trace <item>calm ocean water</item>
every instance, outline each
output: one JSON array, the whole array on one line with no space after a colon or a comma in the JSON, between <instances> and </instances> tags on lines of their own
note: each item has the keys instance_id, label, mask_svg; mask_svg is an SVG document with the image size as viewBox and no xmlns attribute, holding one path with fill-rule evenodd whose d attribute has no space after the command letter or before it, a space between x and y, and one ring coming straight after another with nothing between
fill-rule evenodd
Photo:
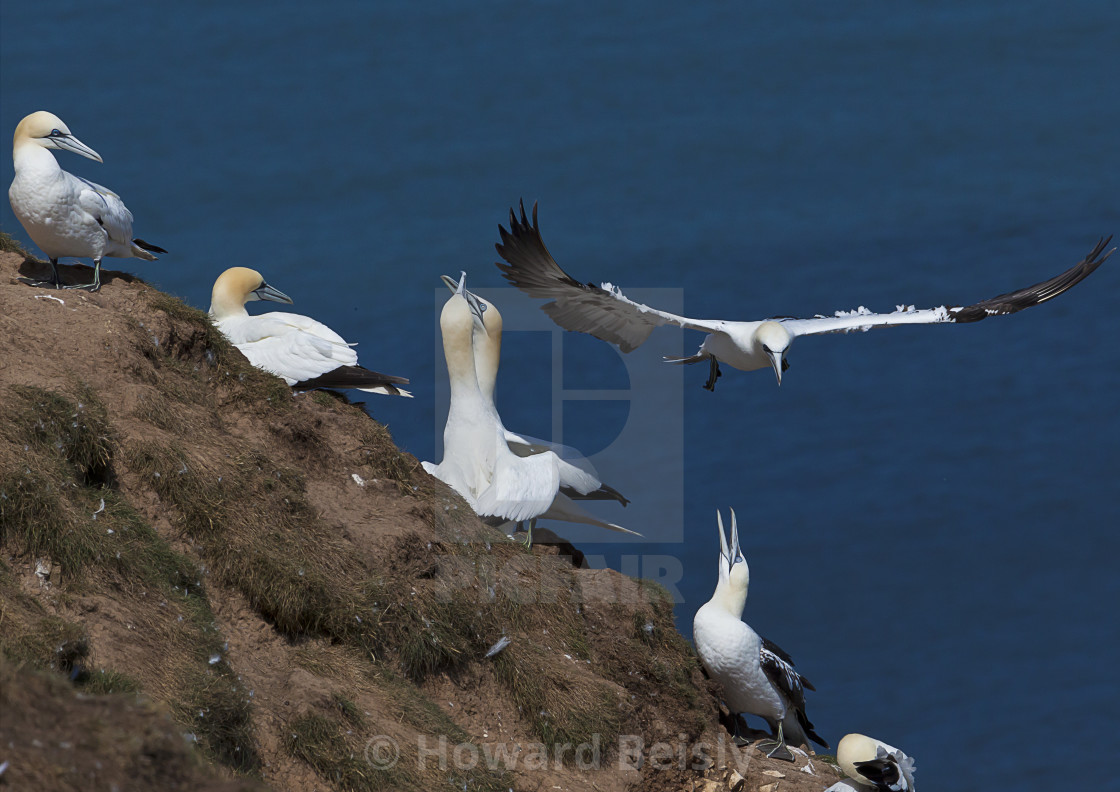
<instances>
[{"instance_id":1,"label":"calm ocean water","mask_svg":"<svg viewBox=\"0 0 1120 792\"><path fill-rule=\"evenodd\" d=\"M725 371L714 395L701 390L706 371L660 366L657 355L692 350L701 337L662 329L632 357L586 337L556 334L532 301L502 287L492 246L511 203L539 200L542 230L554 256L580 280L609 280L693 316L742 318L971 301L1041 280L1080 260L1101 234L1120 232L1120 116L1113 52L1120 13L1111 3L733 4L409 3L133 4L5 1L0 8L0 131L35 109L54 110L106 163L60 155L63 167L119 190L136 217L136 234L173 252L158 262L110 261L205 309L213 280L227 265L250 265L353 342L367 367L411 377L416 400L367 399L403 447L428 460L437 454L446 377L435 332L440 274L466 270L508 316L498 402L510 428L575 444L635 503L624 512L605 506L598 513L644 532L649 542L605 543L600 532L565 531L613 567L660 576L681 594L677 620L684 632L715 584L715 508L737 508L753 579L745 619L788 650L817 687L808 712L833 745L848 730L878 735L916 756L923 790L1070 788L1089 772L1097 789L1120 789L1082 757L1115 755L1110 733L1120 702L1113 671L1120 656L1117 507L1120 369L1116 259L1061 300L1017 316L964 327L911 328L798 341L780 390L769 372ZM4 201L0 227L27 241Z\"/></svg>"}]
</instances>

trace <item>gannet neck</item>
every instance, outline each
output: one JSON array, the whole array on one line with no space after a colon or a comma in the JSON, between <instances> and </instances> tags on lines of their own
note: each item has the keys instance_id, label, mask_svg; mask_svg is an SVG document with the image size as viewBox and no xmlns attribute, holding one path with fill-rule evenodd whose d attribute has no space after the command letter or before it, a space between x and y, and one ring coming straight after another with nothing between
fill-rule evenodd
<instances>
[{"instance_id":1,"label":"gannet neck","mask_svg":"<svg viewBox=\"0 0 1120 792\"><path fill-rule=\"evenodd\" d=\"M257 271L244 267L234 267L223 272L215 282L212 291L212 301L209 314L217 320L233 317L248 316L245 305L248 300L253 299L252 292L264 284L263 276Z\"/></svg>"},{"instance_id":2,"label":"gannet neck","mask_svg":"<svg viewBox=\"0 0 1120 792\"><path fill-rule=\"evenodd\" d=\"M729 614L737 618L741 618L747 598L748 588L748 580L746 564L736 564L731 571L730 580L718 582L710 602L716 605Z\"/></svg>"},{"instance_id":3,"label":"gannet neck","mask_svg":"<svg viewBox=\"0 0 1120 792\"><path fill-rule=\"evenodd\" d=\"M446 302L441 314L440 322L444 351L450 380L452 403L461 406L463 399L481 398L476 376L473 339L474 323L470 307L461 293L456 293Z\"/></svg>"},{"instance_id":4,"label":"gannet neck","mask_svg":"<svg viewBox=\"0 0 1120 792\"><path fill-rule=\"evenodd\" d=\"M475 321L474 340L474 353L477 381L483 397L493 405L497 375L499 370L503 323L501 314L493 304L481 298L477 298L483 309L481 326Z\"/></svg>"}]
</instances>

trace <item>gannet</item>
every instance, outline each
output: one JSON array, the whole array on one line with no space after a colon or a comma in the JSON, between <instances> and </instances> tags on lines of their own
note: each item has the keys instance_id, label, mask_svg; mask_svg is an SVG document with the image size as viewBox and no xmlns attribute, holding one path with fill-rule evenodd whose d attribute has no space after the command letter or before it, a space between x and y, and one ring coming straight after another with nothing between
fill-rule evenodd
<instances>
[{"instance_id":1,"label":"gannet","mask_svg":"<svg viewBox=\"0 0 1120 792\"><path fill-rule=\"evenodd\" d=\"M77 139L57 116L45 111L38 111L23 118L16 128L13 142L14 178L9 190L9 198L14 213L36 245L49 257L53 275L49 281L21 280L32 285L59 288L78 288L94 291L100 290L100 265L103 257L134 257L150 261L158 259L153 253L167 253L162 248L132 237L133 217L118 195L109 189L73 175L61 169L50 149L67 150L102 163L100 155ZM95 266L93 282L87 284L62 286L57 260L63 256L92 258Z\"/></svg>"},{"instance_id":2,"label":"gannet","mask_svg":"<svg viewBox=\"0 0 1120 792\"><path fill-rule=\"evenodd\" d=\"M522 203L520 220L510 210L510 232L499 226L501 241L495 249L506 263L497 262L506 279L532 297L552 299L541 308L562 328L588 334L618 346L625 353L642 345L655 327L672 324L708 334L695 356L664 359L681 365L709 361L710 367L705 389L714 390L720 361L746 372L771 366L779 384L789 364L785 356L794 339L804 335L858 331L911 324L976 322L990 316L1010 314L1045 302L1068 290L1087 277L1116 249L1101 255L1112 237L1101 240L1079 264L1044 282L967 306L942 306L930 309L916 309L911 305L900 305L892 313L876 314L863 307L808 319L780 317L757 321L736 321L691 319L631 301L610 283L584 285L567 274L547 251L537 224L537 208L534 203L531 226Z\"/></svg>"},{"instance_id":3,"label":"gannet","mask_svg":"<svg viewBox=\"0 0 1120 792\"><path fill-rule=\"evenodd\" d=\"M559 457L561 493L574 500L617 500L625 507L630 501L615 489L601 482L589 460L571 447L515 433L502 424L504 436L510 450L523 457L551 451ZM497 415L494 395L500 359L503 325L501 313L494 304L468 290L463 290L466 297L479 305L481 322L476 321L473 347L477 381L483 397ZM453 278L445 275L440 278L454 293L459 285Z\"/></svg>"},{"instance_id":4,"label":"gannet","mask_svg":"<svg viewBox=\"0 0 1120 792\"><path fill-rule=\"evenodd\" d=\"M841 769L855 783L837 782L825 792L845 792L850 789L859 792L915 792L916 788L914 780L915 764L913 759L892 746L861 734L852 733L844 736L839 743L836 754L837 762Z\"/></svg>"},{"instance_id":5,"label":"gannet","mask_svg":"<svg viewBox=\"0 0 1120 792\"><path fill-rule=\"evenodd\" d=\"M721 544L717 586L711 599L698 610L694 618L694 640L698 654L708 674L722 685L725 703L735 719L735 737L738 738L738 714L751 714L764 718L776 736L776 741L758 745L761 750L773 746L766 755L793 761L793 754L785 747L787 738L793 745L808 745L810 739L826 748L827 744L815 731L805 712L804 689L815 690L811 683L795 670L791 657L775 644L761 637L741 619L749 585L749 568L740 548L735 513L732 509L731 543L729 548L720 513L716 511Z\"/></svg>"},{"instance_id":6,"label":"gannet","mask_svg":"<svg viewBox=\"0 0 1120 792\"><path fill-rule=\"evenodd\" d=\"M357 365L357 355L350 344L324 324L305 316L281 312L249 315L245 308L246 301L263 300L292 304L291 298L266 283L259 272L245 267L233 267L222 273L213 286L210 314L219 330L237 347L254 366L283 378L289 386L299 389L333 388L362 390L366 392L411 397L410 393L397 387L410 382L406 378L378 373Z\"/></svg>"},{"instance_id":7,"label":"gannet","mask_svg":"<svg viewBox=\"0 0 1120 792\"><path fill-rule=\"evenodd\" d=\"M479 298L466 290L464 273L441 313L440 325L451 390L449 412L444 432L444 456L439 465L424 461L424 469L456 490L482 518L490 517L504 522L529 523L529 542L535 520L541 517L586 523L626 533L637 533L617 525L599 520L583 510L561 491L561 470L566 464L551 450L520 456L511 450L506 439L506 432L493 402L492 388L487 395L480 386L476 365L475 347L487 331L482 304ZM495 312L494 327L500 329L500 315Z\"/></svg>"}]
</instances>

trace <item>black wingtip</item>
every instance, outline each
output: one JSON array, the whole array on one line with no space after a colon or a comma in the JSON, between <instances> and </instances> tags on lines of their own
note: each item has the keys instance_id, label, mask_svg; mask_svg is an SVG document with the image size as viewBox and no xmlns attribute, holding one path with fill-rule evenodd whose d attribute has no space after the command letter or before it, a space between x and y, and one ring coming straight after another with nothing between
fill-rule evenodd
<instances>
[{"instance_id":1,"label":"black wingtip","mask_svg":"<svg viewBox=\"0 0 1120 792\"><path fill-rule=\"evenodd\" d=\"M132 240L135 245L148 252L166 254L168 253L168 251L158 246L148 243L141 239L137 238Z\"/></svg>"}]
</instances>

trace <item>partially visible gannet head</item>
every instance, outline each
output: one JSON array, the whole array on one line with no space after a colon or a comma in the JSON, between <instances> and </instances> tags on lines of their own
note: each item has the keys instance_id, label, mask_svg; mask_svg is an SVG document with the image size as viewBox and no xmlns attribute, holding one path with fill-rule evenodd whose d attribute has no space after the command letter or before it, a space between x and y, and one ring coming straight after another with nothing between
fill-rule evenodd
<instances>
[{"instance_id":1,"label":"partially visible gannet head","mask_svg":"<svg viewBox=\"0 0 1120 792\"><path fill-rule=\"evenodd\" d=\"M894 790L898 792L911 792L915 789L914 782L915 764L912 758L890 745L858 733L851 733L844 736L837 747L837 763L845 774L859 783L877 788Z\"/></svg>"},{"instance_id":2,"label":"partially visible gannet head","mask_svg":"<svg viewBox=\"0 0 1120 792\"><path fill-rule=\"evenodd\" d=\"M769 359L780 387L783 372L788 368L789 364L785 359L785 355L792 341L792 337L788 330L780 323L775 321L767 321L760 324L755 333L756 339Z\"/></svg>"},{"instance_id":3,"label":"partially visible gannet head","mask_svg":"<svg viewBox=\"0 0 1120 792\"><path fill-rule=\"evenodd\" d=\"M487 398L493 399L500 359L503 322L501 314L494 304L464 288L462 293L471 308L474 328L473 338L476 373L480 389ZM451 291L458 292L459 282L445 275L440 278Z\"/></svg>"},{"instance_id":4,"label":"partially visible gannet head","mask_svg":"<svg viewBox=\"0 0 1120 792\"><path fill-rule=\"evenodd\" d=\"M247 301L262 300L292 304L293 300L283 293L267 284L260 273L252 269L244 267L233 267L223 272L215 282L212 291L211 316L217 320L237 315L247 315L244 306Z\"/></svg>"},{"instance_id":5,"label":"partially visible gannet head","mask_svg":"<svg viewBox=\"0 0 1120 792\"><path fill-rule=\"evenodd\" d=\"M453 293L441 311L440 324L444 350L450 374L454 383L456 377L469 375L470 379L474 380L473 336L475 316L474 309L466 298L465 281L466 275L464 271Z\"/></svg>"},{"instance_id":6,"label":"partially visible gannet head","mask_svg":"<svg viewBox=\"0 0 1120 792\"><path fill-rule=\"evenodd\" d=\"M16 127L13 142L13 152L25 145L33 145L49 149L67 150L99 162L103 161L99 154L72 135L64 122L53 114L45 111L38 111L25 117Z\"/></svg>"},{"instance_id":7,"label":"partially visible gannet head","mask_svg":"<svg viewBox=\"0 0 1120 792\"><path fill-rule=\"evenodd\" d=\"M720 537L719 579L714 599L719 599L728 611L740 617L746 600L749 583L749 568L739 544L736 515L732 508L731 513L731 541L729 545L722 520L722 514L717 510L717 521Z\"/></svg>"}]
</instances>

